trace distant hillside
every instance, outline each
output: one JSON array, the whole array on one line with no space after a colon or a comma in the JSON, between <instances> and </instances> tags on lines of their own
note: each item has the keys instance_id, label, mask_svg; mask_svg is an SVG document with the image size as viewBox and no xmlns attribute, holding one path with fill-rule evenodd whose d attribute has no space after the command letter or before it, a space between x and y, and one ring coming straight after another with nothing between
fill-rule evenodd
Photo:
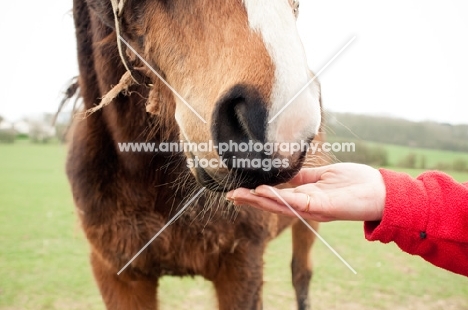
<instances>
[{"instance_id":1,"label":"distant hillside","mask_svg":"<svg viewBox=\"0 0 468 310\"><path fill-rule=\"evenodd\" d=\"M328 136L342 139L371 141L385 143L415 147L446 150L468 152L468 125L457 125L443 124L432 122L414 122L402 119L387 117L362 115L358 115L345 113L327 113L326 125Z\"/></svg>"}]
</instances>

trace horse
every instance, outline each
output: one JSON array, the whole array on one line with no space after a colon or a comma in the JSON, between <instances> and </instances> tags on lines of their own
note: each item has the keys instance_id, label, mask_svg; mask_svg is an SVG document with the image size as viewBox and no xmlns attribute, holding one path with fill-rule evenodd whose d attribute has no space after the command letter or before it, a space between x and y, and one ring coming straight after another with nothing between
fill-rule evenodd
<instances>
[{"instance_id":1,"label":"horse","mask_svg":"<svg viewBox=\"0 0 468 310\"><path fill-rule=\"evenodd\" d=\"M300 221L248 208L238 208L225 200L224 192L239 187L253 188L261 184L284 186L306 163L307 151L243 152L231 149L221 155L217 147L207 151L188 149L166 152L125 152L118 148L123 142L160 144L170 142L189 141L196 144L212 140L215 146L224 143L295 143L302 141L320 140L321 114L320 88L317 80L299 92L314 76L307 67L307 60L296 27L297 3L286 0L74 0L73 11L76 33L79 72L78 85L84 109L94 111L74 125L67 158L66 171L80 223L90 246L91 269L107 309L158 309L157 282L163 276L201 276L214 284L219 309L262 309L263 255L268 242L290 225L293 239L292 278L298 309L310 309L309 285L312 275L311 248L316 237ZM271 168L235 166L236 160L287 160L289 165ZM220 161L223 165L212 167L189 166L187 162L198 158ZM134 257L158 231L159 235L139 255ZM107 98L106 106L96 110L96 103ZM290 107L282 108L295 95ZM317 230L318 223L309 222Z\"/></svg>"}]
</instances>

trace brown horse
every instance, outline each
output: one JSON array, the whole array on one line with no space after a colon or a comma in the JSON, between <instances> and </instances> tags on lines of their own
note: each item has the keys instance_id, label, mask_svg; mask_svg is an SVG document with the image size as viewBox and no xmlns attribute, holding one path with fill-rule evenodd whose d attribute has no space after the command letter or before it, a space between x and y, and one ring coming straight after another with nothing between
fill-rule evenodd
<instances>
[{"instance_id":1,"label":"brown horse","mask_svg":"<svg viewBox=\"0 0 468 310\"><path fill-rule=\"evenodd\" d=\"M301 222L248 208L236 209L227 203L222 192L241 186L251 188L264 183L274 185L286 182L302 167L306 156L306 151L265 153L230 150L221 155L218 149L163 152L122 152L118 145L122 142L142 142L157 143L183 140L198 143L213 141L215 145L228 142L291 143L310 141L317 136L320 125L320 90L316 82L302 92L290 106L282 111L283 107L311 78L295 25L295 10L287 0L125 0L73 0L80 76L78 81L85 108L90 109L104 97L127 71L137 83L113 97L112 103L76 124L67 162L67 173L82 226L91 247L91 266L107 309L157 309L157 280L164 275L186 276L200 275L214 284L220 309L262 309L263 255L267 242L292 223L293 242L292 277L299 309L309 309L308 292L312 272L310 252L315 237ZM203 187L208 188L119 275L118 271ZM288 160L288 165L269 169L235 166L235 159L254 160ZM187 166L187 160L196 158L225 160L226 165L215 167ZM172 92L157 75L174 87ZM138 58L131 48L143 58Z\"/></svg>"}]
</instances>

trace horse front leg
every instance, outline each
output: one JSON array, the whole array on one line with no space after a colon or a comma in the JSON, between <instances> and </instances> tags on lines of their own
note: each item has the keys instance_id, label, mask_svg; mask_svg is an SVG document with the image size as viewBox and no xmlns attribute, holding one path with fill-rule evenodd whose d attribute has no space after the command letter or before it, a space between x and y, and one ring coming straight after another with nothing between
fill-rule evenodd
<instances>
[{"instance_id":1,"label":"horse front leg","mask_svg":"<svg viewBox=\"0 0 468 310\"><path fill-rule=\"evenodd\" d=\"M311 307L309 297L309 287L313 272L311 249L316 238L316 237L309 228L304 225L301 221L299 221L292 225L293 258L291 264L292 280L296 295L297 305L298 310L309 310ZM319 225L317 222L307 221L316 232Z\"/></svg>"},{"instance_id":2,"label":"horse front leg","mask_svg":"<svg viewBox=\"0 0 468 310\"><path fill-rule=\"evenodd\" d=\"M156 298L158 279L145 279L133 280L123 275L117 275L116 271L112 270L95 254L91 254L91 262L93 273L107 310L157 310L157 296Z\"/></svg>"},{"instance_id":3,"label":"horse front leg","mask_svg":"<svg viewBox=\"0 0 468 310\"><path fill-rule=\"evenodd\" d=\"M248 249L236 251L235 253L227 254L221 261L220 267L216 277L213 281L216 292L220 310L262 310L262 304L263 268L263 247L259 245L260 251L258 248L250 247Z\"/></svg>"}]
</instances>

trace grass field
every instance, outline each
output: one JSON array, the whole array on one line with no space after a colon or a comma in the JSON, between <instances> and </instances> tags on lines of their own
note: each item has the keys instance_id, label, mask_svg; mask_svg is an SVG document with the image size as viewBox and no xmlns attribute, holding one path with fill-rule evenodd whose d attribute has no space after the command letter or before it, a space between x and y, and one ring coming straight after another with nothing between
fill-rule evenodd
<instances>
[{"instance_id":1,"label":"grass field","mask_svg":"<svg viewBox=\"0 0 468 310\"><path fill-rule=\"evenodd\" d=\"M104 309L98 292L94 284L88 264L88 249L75 216L70 191L64 174L65 148L57 145L32 145L27 142L14 145L0 145L0 309ZM468 309L468 279L434 267L420 259L403 253L393 244L386 245L366 242L363 238L362 223L324 223L320 230L323 237L357 270L358 274L354 276L319 240L314 249L315 273L311 290L314 309ZM291 254L289 230L269 245L265 258L266 264L264 298L264 309L294 309L294 293L291 285L289 266ZM160 287L161 309L212 309L216 306L211 286L200 278L164 278ZM468 174L459 173L453 176L460 181L468 181ZM414 175L421 171L412 170L407 172Z\"/></svg>"},{"instance_id":2,"label":"grass field","mask_svg":"<svg viewBox=\"0 0 468 310\"><path fill-rule=\"evenodd\" d=\"M431 168L436 166L439 164L444 164L451 165L455 160L460 159L464 160L468 162L468 153L460 152L455 152L442 150L415 148L404 146L386 144L382 144L372 143L368 142L369 145L378 145L383 147L387 150L389 162L391 166L394 166L408 154L412 153L417 155L418 165L420 162L422 157L424 157L426 162L426 167Z\"/></svg>"},{"instance_id":3,"label":"grass field","mask_svg":"<svg viewBox=\"0 0 468 310\"><path fill-rule=\"evenodd\" d=\"M365 153L367 148L379 148L385 150L387 157L389 167L398 167L396 166L409 167L406 165L402 165L402 161L407 163L408 157L410 154L415 156L414 168L432 169L448 171L452 170L455 162L460 161L465 164L465 170L468 174L468 152L459 152L443 150L419 148L398 145L364 141L356 139L347 139L331 135L326 138L330 142L336 142L343 143L352 142L356 143L355 153ZM338 153L334 154L339 158L346 160L346 156L342 156ZM464 169L458 169L458 171L462 171Z\"/></svg>"}]
</instances>

